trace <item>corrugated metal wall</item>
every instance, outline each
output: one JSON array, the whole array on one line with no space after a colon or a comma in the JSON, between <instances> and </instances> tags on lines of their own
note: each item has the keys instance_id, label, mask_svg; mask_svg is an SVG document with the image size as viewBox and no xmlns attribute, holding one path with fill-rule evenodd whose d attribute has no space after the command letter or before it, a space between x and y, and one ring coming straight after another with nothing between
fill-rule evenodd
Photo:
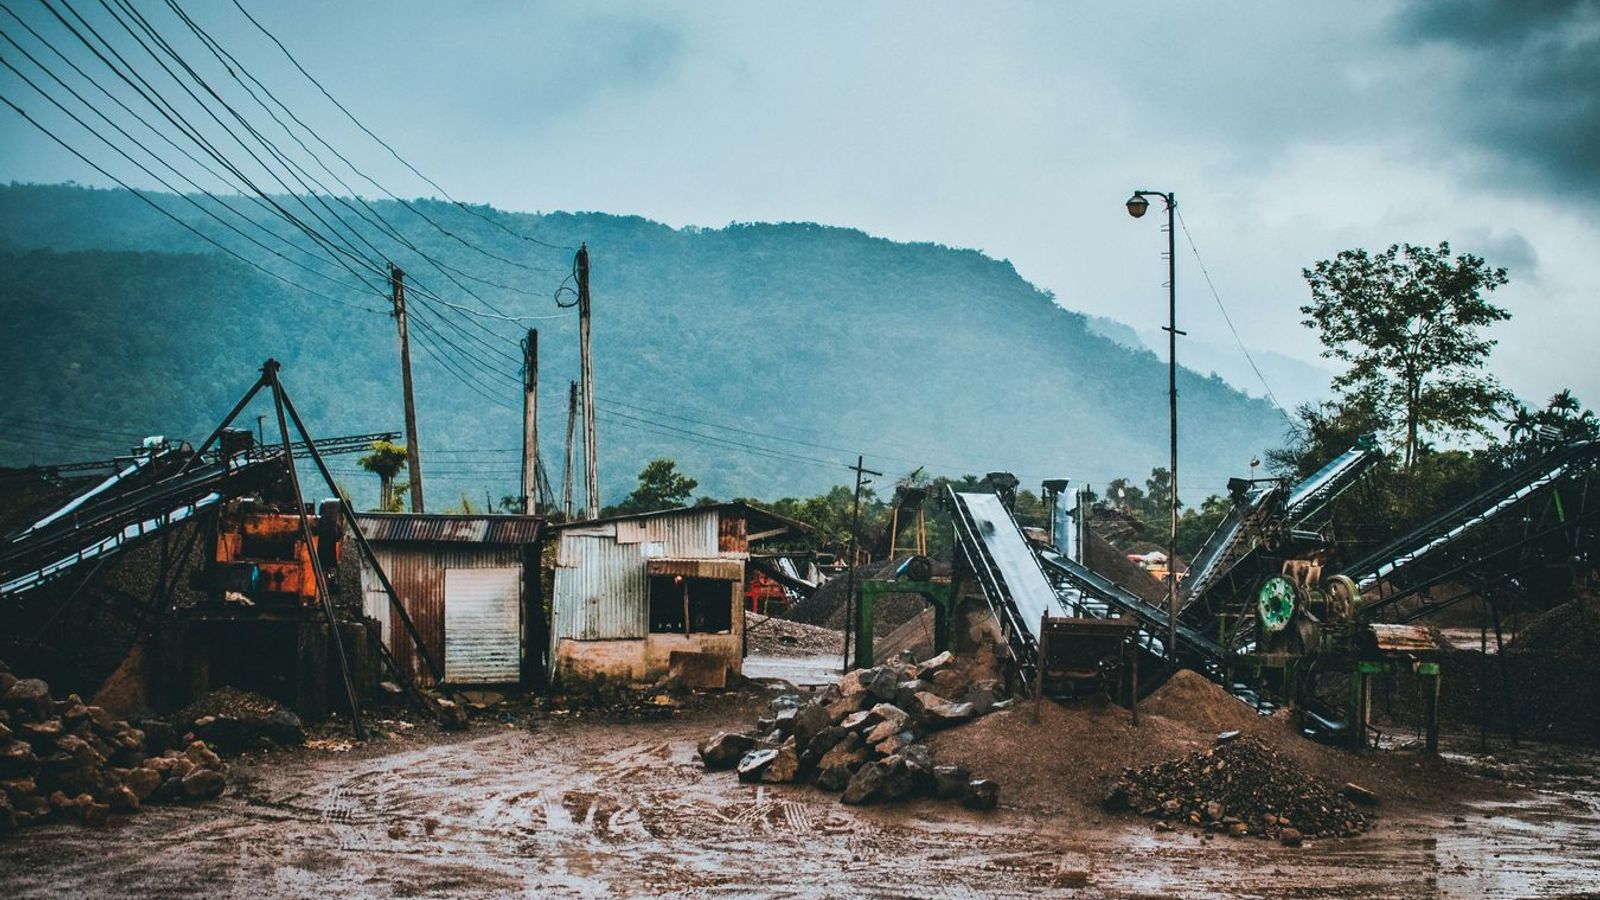
<instances>
[{"instance_id":1,"label":"corrugated metal wall","mask_svg":"<svg viewBox=\"0 0 1600 900\"><path fill-rule=\"evenodd\" d=\"M555 575L552 630L555 638L584 640L644 638L648 625L648 586L643 543L618 544L613 538L601 536L575 536L562 534Z\"/></svg>"},{"instance_id":2,"label":"corrugated metal wall","mask_svg":"<svg viewBox=\"0 0 1600 900\"><path fill-rule=\"evenodd\" d=\"M719 511L713 509L568 528L561 530L552 604L552 639L601 640L645 638L648 628L648 578L645 561L658 558L687 559L744 558L744 553L719 552Z\"/></svg>"},{"instance_id":3,"label":"corrugated metal wall","mask_svg":"<svg viewBox=\"0 0 1600 900\"><path fill-rule=\"evenodd\" d=\"M373 544L374 552L396 590L430 654L443 666L445 640L445 569L495 568L524 565L520 546L448 544ZM398 666L409 669L419 684L432 684L432 678L420 655L416 653L397 616L389 615L385 637ZM362 579L363 593L369 605L386 599L374 575L363 564Z\"/></svg>"}]
</instances>

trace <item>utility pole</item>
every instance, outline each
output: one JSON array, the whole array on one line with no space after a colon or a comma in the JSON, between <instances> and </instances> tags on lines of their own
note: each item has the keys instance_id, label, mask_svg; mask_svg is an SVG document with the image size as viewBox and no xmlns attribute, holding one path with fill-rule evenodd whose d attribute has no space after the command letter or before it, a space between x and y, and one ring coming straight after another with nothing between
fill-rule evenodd
<instances>
[{"instance_id":1,"label":"utility pole","mask_svg":"<svg viewBox=\"0 0 1600 900\"><path fill-rule=\"evenodd\" d=\"M861 491L864 485L871 484L871 480L863 480L863 475L870 475L882 477L883 473L864 468L864 457L858 454L858 462L853 469L855 473L855 483L853 504L849 567L847 571L846 618L844 632L844 645L842 669L847 672L850 668L850 647L855 615L855 571L858 553L858 534L860 525L860 507Z\"/></svg>"},{"instance_id":2,"label":"utility pole","mask_svg":"<svg viewBox=\"0 0 1600 900\"><path fill-rule=\"evenodd\" d=\"M1176 338L1186 333L1176 329L1176 306L1175 193L1139 189L1135 191L1125 205L1130 215L1136 218L1142 217L1149 206L1148 196L1160 197L1164 201L1167 217L1169 280L1167 284L1169 296L1169 324L1162 329L1169 333L1170 499L1170 526L1167 552L1169 619L1167 654L1170 660L1177 660L1176 634L1179 609L1177 538L1179 501L1178 496L1178 398L1176 384Z\"/></svg>"},{"instance_id":3,"label":"utility pole","mask_svg":"<svg viewBox=\"0 0 1600 900\"><path fill-rule=\"evenodd\" d=\"M526 515L538 515L548 500L540 494L538 476L538 424L537 420L538 364L538 329L530 329L523 344L524 356L523 438L521 493L522 512Z\"/></svg>"},{"instance_id":4,"label":"utility pole","mask_svg":"<svg viewBox=\"0 0 1600 900\"><path fill-rule=\"evenodd\" d=\"M566 432L563 501L563 513L567 521L572 521L574 510L574 484L573 477L574 455L574 437L578 403L578 382L569 382L569 399Z\"/></svg>"},{"instance_id":5,"label":"utility pole","mask_svg":"<svg viewBox=\"0 0 1600 900\"><path fill-rule=\"evenodd\" d=\"M390 267L393 314L397 322L400 347L407 444L406 448L409 485L412 513L419 514L424 513L423 485L414 401L403 271L391 263Z\"/></svg>"},{"instance_id":6,"label":"utility pole","mask_svg":"<svg viewBox=\"0 0 1600 900\"><path fill-rule=\"evenodd\" d=\"M589 284L589 257L585 243L581 244L575 259L578 297L583 408L583 439L585 459L585 519L596 519L599 514L599 496L595 420L595 404L591 341L591 298Z\"/></svg>"}]
</instances>

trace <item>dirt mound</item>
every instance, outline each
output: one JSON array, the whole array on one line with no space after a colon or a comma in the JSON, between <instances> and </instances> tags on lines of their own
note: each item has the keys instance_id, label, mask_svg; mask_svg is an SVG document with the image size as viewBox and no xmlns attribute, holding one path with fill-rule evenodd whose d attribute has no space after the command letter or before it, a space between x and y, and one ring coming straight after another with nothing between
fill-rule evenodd
<instances>
[{"instance_id":1,"label":"dirt mound","mask_svg":"<svg viewBox=\"0 0 1600 900\"><path fill-rule=\"evenodd\" d=\"M298 745L305 740L303 725L298 716L278 702L260 695L225 686L208 692L172 716L171 721L178 734L189 732L225 753L273 745Z\"/></svg>"},{"instance_id":2,"label":"dirt mound","mask_svg":"<svg viewBox=\"0 0 1600 900\"><path fill-rule=\"evenodd\" d=\"M239 690L230 686L224 686L207 692L171 717L175 722L187 724L208 716L228 715L237 718L266 717L284 707L276 701L258 694Z\"/></svg>"},{"instance_id":3,"label":"dirt mound","mask_svg":"<svg viewBox=\"0 0 1600 900\"><path fill-rule=\"evenodd\" d=\"M1162 717L1190 726L1198 731L1214 733L1229 730L1247 730L1258 727L1261 716L1218 685L1193 670L1184 669L1177 672L1161 687L1146 698L1140 705L1140 712Z\"/></svg>"},{"instance_id":4,"label":"dirt mound","mask_svg":"<svg viewBox=\"0 0 1600 900\"><path fill-rule=\"evenodd\" d=\"M833 654L839 653L843 643L843 634L838 630L748 612L746 623L749 651L753 654L785 656L803 656Z\"/></svg>"},{"instance_id":5,"label":"dirt mound","mask_svg":"<svg viewBox=\"0 0 1600 900\"><path fill-rule=\"evenodd\" d=\"M1140 704L1138 727L1132 725L1130 712L1100 697L1067 705L1043 702L1038 723L1034 722L1034 701L1024 700L1016 709L992 715L967 727L936 735L931 744L942 761L977 767L1007 786L1008 803L1052 812L1079 811L1086 806L1096 807L1125 769L1151 765L1211 746L1219 732L1236 730L1258 740L1305 772L1337 785L1350 780L1377 791L1385 803L1429 802L1441 798L1487 795L1492 789L1449 763L1419 753L1351 751L1316 743L1300 734L1289 711L1263 716L1196 672L1182 670Z\"/></svg>"},{"instance_id":6,"label":"dirt mound","mask_svg":"<svg viewBox=\"0 0 1600 900\"><path fill-rule=\"evenodd\" d=\"M1280 837L1295 843L1301 837L1354 836L1369 827L1368 817L1332 788L1300 771L1298 767L1256 738L1239 737L1181 758L1126 772L1105 799L1104 806L1109 811L1132 810L1140 814L1242 836Z\"/></svg>"},{"instance_id":7,"label":"dirt mound","mask_svg":"<svg viewBox=\"0 0 1600 900\"><path fill-rule=\"evenodd\" d=\"M1591 652L1600 645L1600 596L1581 596L1541 614L1525 624L1515 638L1507 644L1507 650L1520 651Z\"/></svg>"}]
</instances>

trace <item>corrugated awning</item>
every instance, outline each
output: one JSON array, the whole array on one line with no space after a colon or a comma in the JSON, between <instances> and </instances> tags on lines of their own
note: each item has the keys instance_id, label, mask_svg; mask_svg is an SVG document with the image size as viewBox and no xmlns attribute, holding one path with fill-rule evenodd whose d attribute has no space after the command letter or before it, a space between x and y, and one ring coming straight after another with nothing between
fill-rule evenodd
<instances>
[{"instance_id":1,"label":"corrugated awning","mask_svg":"<svg viewBox=\"0 0 1600 900\"><path fill-rule=\"evenodd\" d=\"M545 519L532 516L506 515L434 515L366 513L355 516L357 523L366 539L376 542L474 543L508 545L533 544L537 539Z\"/></svg>"},{"instance_id":2,"label":"corrugated awning","mask_svg":"<svg viewBox=\"0 0 1600 900\"><path fill-rule=\"evenodd\" d=\"M744 563L739 560L717 559L651 559L647 561L647 573L653 576L660 575L693 577L737 581L742 581L744 576Z\"/></svg>"}]
</instances>

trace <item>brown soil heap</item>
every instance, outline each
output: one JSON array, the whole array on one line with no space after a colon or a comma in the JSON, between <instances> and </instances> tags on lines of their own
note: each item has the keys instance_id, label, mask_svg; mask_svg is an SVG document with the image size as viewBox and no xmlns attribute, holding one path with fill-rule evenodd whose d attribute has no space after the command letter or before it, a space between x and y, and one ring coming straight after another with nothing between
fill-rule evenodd
<instances>
[{"instance_id":1,"label":"brown soil heap","mask_svg":"<svg viewBox=\"0 0 1600 900\"><path fill-rule=\"evenodd\" d=\"M1104 808L1111 811L1132 809L1140 814L1242 836L1247 834L1298 841L1302 837L1352 836L1368 828L1369 819L1342 796L1303 772L1255 738L1237 737L1208 749L1195 752L1182 758L1126 772L1104 800Z\"/></svg>"}]
</instances>

